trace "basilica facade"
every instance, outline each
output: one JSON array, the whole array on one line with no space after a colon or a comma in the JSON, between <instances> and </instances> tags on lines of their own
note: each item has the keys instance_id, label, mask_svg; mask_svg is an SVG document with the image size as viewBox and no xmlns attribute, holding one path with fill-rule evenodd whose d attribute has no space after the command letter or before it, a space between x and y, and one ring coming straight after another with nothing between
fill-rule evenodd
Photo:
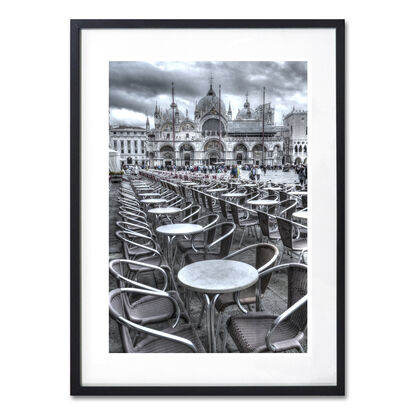
<instances>
[{"instance_id":1,"label":"basilica facade","mask_svg":"<svg viewBox=\"0 0 415 415\"><path fill-rule=\"evenodd\" d=\"M196 102L192 118L187 111L183 113L174 101L169 108L164 110L156 104L154 112L154 127L150 128L148 119L145 131L142 127L139 132L146 135L145 143L140 137L138 154L126 155L120 159L126 164L137 164L149 167L224 164L280 166L286 163L294 163L307 162L307 112L293 110L283 117L283 125L276 125L274 118L275 110L269 102L252 108L247 94L243 108L238 109L237 114L233 117L231 105L226 106L214 89L212 83L206 95ZM120 152L123 133L128 141L130 132L118 127L110 127L110 146Z\"/></svg>"}]
</instances>

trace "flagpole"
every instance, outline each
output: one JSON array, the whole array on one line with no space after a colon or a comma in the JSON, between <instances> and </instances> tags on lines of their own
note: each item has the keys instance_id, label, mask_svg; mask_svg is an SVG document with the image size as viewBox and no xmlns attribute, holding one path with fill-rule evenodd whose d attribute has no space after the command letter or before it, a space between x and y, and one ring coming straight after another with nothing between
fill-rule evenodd
<instances>
[{"instance_id":1,"label":"flagpole","mask_svg":"<svg viewBox=\"0 0 415 415\"><path fill-rule=\"evenodd\" d=\"M265 115L265 87L263 87L263 101L262 120L262 163L264 167L264 133Z\"/></svg>"},{"instance_id":2,"label":"flagpole","mask_svg":"<svg viewBox=\"0 0 415 415\"><path fill-rule=\"evenodd\" d=\"M172 115L173 127L173 155L174 153L173 160L173 166L176 166L176 160L175 141L175 113L174 94L174 82L172 82L172 111L173 117Z\"/></svg>"}]
</instances>

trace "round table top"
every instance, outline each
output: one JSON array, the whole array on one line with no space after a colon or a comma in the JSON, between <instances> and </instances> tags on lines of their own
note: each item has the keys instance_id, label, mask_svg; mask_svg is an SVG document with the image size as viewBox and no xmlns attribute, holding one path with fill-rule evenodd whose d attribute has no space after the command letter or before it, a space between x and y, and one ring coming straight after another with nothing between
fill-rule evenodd
<instances>
[{"instance_id":1,"label":"round table top","mask_svg":"<svg viewBox=\"0 0 415 415\"><path fill-rule=\"evenodd\" d=\"M194 291L204 293L216 294L239 291L249 287L256 283L258 279L258 271L250 265L239 261L227 260L220 259L218 260L212 260L200 261L186 266L179 271L178 276L178 280L186 287Z\"/></svg>"},{"instance_id":2,"label":"round table top","mask_svg":"<svg viewBox=\"0 0 415 415\"><path fill-rule=\"evenodd\" d=\"M278 191L283 189L280 187L267 187L263 189L265 190L269 190L267 191L271 190L274 191L272 190Z\"/></svg>"},{"instance_id":3,"label":"round table top","mask_svg":"<svg viewBox=\"0 0 415 415\"><path fill-rule=\"evenodd\" d=\"M198 184L194 182L181 182L182 185L189 186L195 186Z\"/></svg>"},{"instance_id":4,"label":"round table top","mask_svg":"<svg viewBox=\"0 0 415 415\"><path fill-rule=\"evenodd\" d=\"M306 195L309 193L306 191L293 191L288 193L291 195L297 195L299 196Z\"/></svg>"},{"instance_id":5,"label":"round table top","mask_svg":"<svg viewBox=\"0 0 415 415\"><path fill-rule=\"evenodd\" d=\"M222 195L222 197L236 197L240 198L241 197L247 196L248 195L244 193L240 193L234 192L236 193L227 193Z\"/></svg>"},{"instance_id":6,"label":"round table top","mask_svg":"<svg viewBox=\"0 0 415 415\"><path fill-rule=\"evenodd\" d=\"M139 196L145 197L154 196L161 196L161 194L159 193L139 193Z\"/></svg>"},{"instance_id":7,"label":"round table top","mask_svg":"<svg viewBox=\"0 0 415 415\"><path fill-rule=\"evenodd\" d=\"M269 206L278 204L279 202L274 200L268 199L263 199L261 200L254 200L248 201L249 204L256 205L260 205Z\"/></svg>"},{"instance_id":8,"label":"round table top","mask_svg":"<svg viewBox=\"0 0 415 415\"><path fill-rule=\"evenodd\" d=\"M161 203L165 203L168 201L165 199L159 198L156 198L152 199L143 199L139 201L142 203L152 204Z\"/></svg>"},{"instance_id":9,"label":"round table top","mask_svg":"<svg viewBox=\"0 0 415 415\"><path fill-rule=\"evenodd\" d=\"M242 186L247 187L255 187L258 185L254 183L249 183L247 184L241 184Z\"/></svg>"},{"instance_id":10,"label":"round table top","mask_svg":"<svg viewBox=\"0 0 415 415\"><path fill-rule=\"evenodd\" d=\"M200 188L205 188L210 186L211 185L203 184L198 184L197 187Z\"/></svg>"},{"instance_id":11,"label":"round table top","mask_svg":"<svg viewBox=\"0 0 415 415\"><path fill-rule=\"evenodd\" d=\"M155 214L162 214L167 215L172 214L176 214L182 211L180 210L182 209L175 207L161 207L159 208L153 208L148 210L148 213Z\"/></svg>"},{"instance_id":12,"label":"round table top","mask_svg":"<svg viewBox=\"0 0 415 415\"><path fill-rule=\"evenodd\" d=\"M228 188L216 188L212 189L208 189L207 192L222 192L228 190Z\"/></svg>"},{"instance_id":13,"label":"round table top","mask_svg":"<svg viewBox=\"0 0 415 415\"><path fill-rule=\"evenodd\" d=\"M170 236L179 235L190 235L198 232L204 229L201 225L185 223L176 223L178 224L173 224L163 225L156 228L156 232Z\"/></svg>"},{"instance_id":14,"label":"round table top","mask_svg":"<svg viewBox=\"0 0 415 415\"><path fill-rule=\"evenodd\" d=\"M308 211L300 211L299 212L295 212L291 215L296 218L308 220Z\"/></svg>"}]
</instances>

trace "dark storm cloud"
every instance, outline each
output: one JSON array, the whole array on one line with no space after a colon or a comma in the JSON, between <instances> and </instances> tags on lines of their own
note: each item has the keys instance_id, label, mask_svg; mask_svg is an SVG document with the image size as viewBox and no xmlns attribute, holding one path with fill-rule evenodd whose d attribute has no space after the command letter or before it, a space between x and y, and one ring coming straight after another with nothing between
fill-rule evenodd
<instances>
[{"instance_id":1,"label":"dark storm cloud","mask_svg":"<svg viewBox=\"0 0 415 415\"><path fill-rule=\"evenodd\" d=\"M209 77L213 75L214 90L218 93L218 84L222 84L222 97L226 105L232 100L232 109L235 117L238 108L243 104L247 91L252 107L260 105L262 97L262 87L266 86L266 101L271 103L276 109L276 118L281 119L282 112L288 112L291 107L307 109L307 64L303 62L147 62L111 62L109 70L109 98L112 122L117 123L141 125L146 114L152 117L156 102L165 109L169 106L171 99L171 82L175 82L175 96L181 111L189 110L189 114L193 115L195 101L206 95L209 87Z\"/></svg>"}]
</instances>

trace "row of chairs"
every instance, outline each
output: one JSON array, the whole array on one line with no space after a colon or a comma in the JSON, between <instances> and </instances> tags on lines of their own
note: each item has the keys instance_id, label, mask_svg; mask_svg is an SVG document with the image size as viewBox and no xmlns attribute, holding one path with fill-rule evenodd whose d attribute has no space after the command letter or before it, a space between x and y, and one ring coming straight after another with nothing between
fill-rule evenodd
<instances>
[{"instance_id":1,"label":"row of chairs","mask_svg":"<svg viewBox=\"0 0 415 415\"><path fill-rule=\"evenodd\" d=\"M281 265L275 267L279 254L277 247L268 243L262 243L247 247L230 254L232 242L237 223L229 222L219 222L219 214L210 212L200 217L201 207L187 200L186 188L178 191L175 186L166 189L166 185L160 181L151 187L181 209L178 220L185 222L198 223L202 224L203 230L196 237L189 239L184 238L178 241L174 257L180 265L206 259L219 258L243 258L247 250L255 250L256 266L260 273L260 281L257 285L241 292L237 303L232 295L221 295L216 304L218 315L217 336L219 336L222 318L227 307L237 305L244 315L228 319L225 337L229 334L241 352L252 351L282 351L293 347L302 351L300 343L306 323L306 316L299 322L296 310L305 305L306 279L306 266L301 264ZM162 248L155 235L144 208L140 205L138 195L141 179L122 182L119 196L121 221L117 222L117 236L122 243L125 259L115 260L110 263L110 274L117 279L119 288L110 292L110 314L119 324L123 347L125 352L204 352L203 346L189 319L188 311L184 305L178 292L173 270L166 263ZM286 270L294 275L289 280L289 290L295 287L290 281L302 280L299 286L303 287L300 306L297 296L289 297L288 314L277 322L274 315L271 334L260 335L257 340L265 349L246 340L250 337L241 336L241 330L247 333L252 329L249 322L254 322L255 318L243 306L256 304L257 313L261 311L261 300L272 276L277 271ZM160 329L148 326L170 321L168 327ZM293 326L297 327L296 334L293 338ZM198 321L200 325L203 309ZM161 219L166 221L171 220L167 217Z\"/></svg>"}]
</instances>

